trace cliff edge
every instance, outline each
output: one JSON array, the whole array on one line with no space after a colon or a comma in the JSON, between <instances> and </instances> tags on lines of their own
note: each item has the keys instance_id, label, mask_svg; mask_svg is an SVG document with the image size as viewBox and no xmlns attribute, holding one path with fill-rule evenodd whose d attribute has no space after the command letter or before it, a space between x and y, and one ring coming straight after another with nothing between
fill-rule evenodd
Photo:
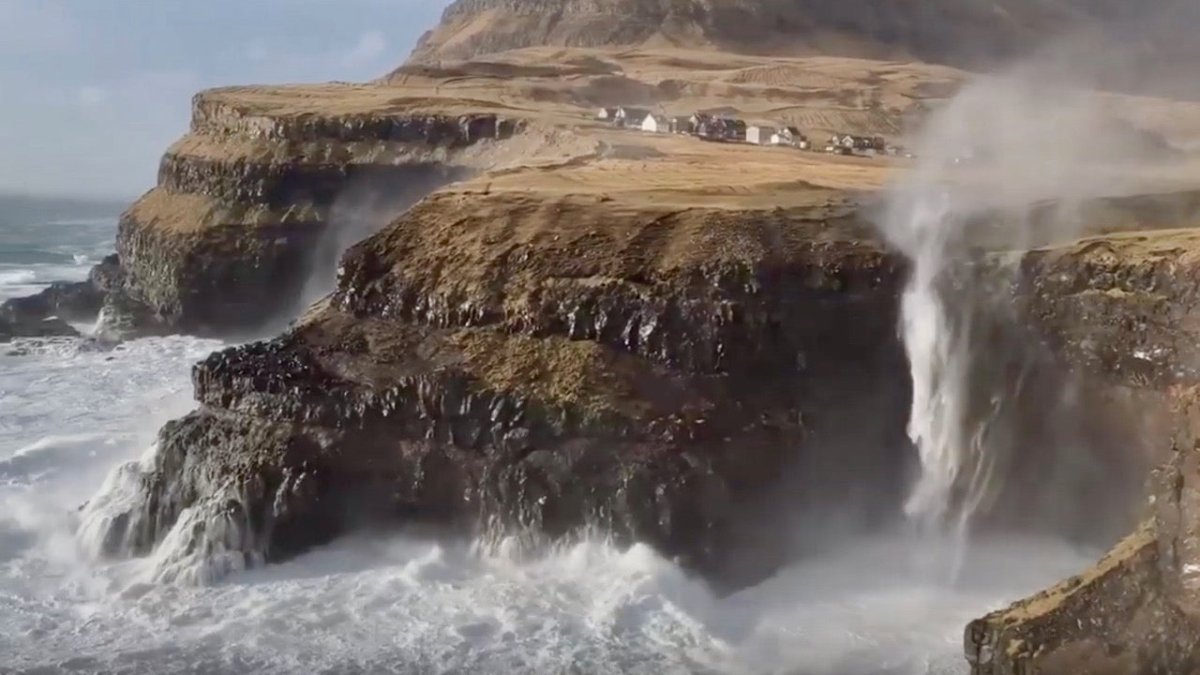
<instances>
[{"instance_id":1,"label":"cliff edge","mask_svg":"<svg viewBox=\"0 0 1200 675\"><path fill-rule=\"evenodd\" d=\"M1149 498L1142 525L1091 569L1055 587L971 623L965 634L966 657L977 675L1170 673L1183 675L1200 672L1200 607L1196 594L1198 504L1197 478L1200 473L1198 372L1200 357L1194 348L1198 299L1195 278L1200 252L1200 236L1195 229L1170 229L1113 235L1035 251L1026 255L1022 265L1024 309L1062 359L1081 371L1090 372L1135 401L1146 416L1145 436L1164 463L1149 482Z\"/></svg>"}]
</instances>

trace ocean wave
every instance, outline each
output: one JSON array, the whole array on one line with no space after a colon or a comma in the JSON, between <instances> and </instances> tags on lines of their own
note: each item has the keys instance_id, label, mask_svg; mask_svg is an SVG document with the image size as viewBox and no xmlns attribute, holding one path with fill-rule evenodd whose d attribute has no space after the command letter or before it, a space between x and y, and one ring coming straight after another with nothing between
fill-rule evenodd
<instances>
[{"instance_id":1,"label":"ocean wave","mask_svg":"<svg viewBox=\"0 0 1200 675\"><path fill-rule=\"evenodd\" d=\"M10 270L0 269L0 286L7 285L26 285L32 283L37 279L38 275L36 271L32 269L12 269Z\"/></svg>"},{"instance_id":2,"label":"ocean wave","mask_svg":"<svg viewBox=\"0 0 1200 675\"><path fill-rule=\"evenodd\" d=\"M46 466L52 466L62 459L63 455L83 446L107 439L106 434L90 433L77 433L79 434L52 435L41 438L34 442L19 448L9 456L0 460L0 480L20 475L28 475L30 469L35 469Z\"/></svg>"},{"instance_id":3,"label":"ocean wave","mask_svg":"<svg viewBox=\"0 0 1200 675\"><path fill-rule=\"evenodd\" d=\"M0 301L15 297L21 297L38 293L51 283L58 282L77 282L86 280L91 269L90 260L80 263L70 256L59 256L54 263L11 265L0 264Z\"/></svg>"}]
</instances>

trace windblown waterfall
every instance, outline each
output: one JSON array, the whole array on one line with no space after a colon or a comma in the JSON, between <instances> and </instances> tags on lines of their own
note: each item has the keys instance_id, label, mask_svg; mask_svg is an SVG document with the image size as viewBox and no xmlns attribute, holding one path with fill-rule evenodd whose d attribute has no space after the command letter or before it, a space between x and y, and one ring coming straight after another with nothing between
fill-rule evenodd
<instances>
[{"instance_id":1,"label":"windblown waterfall","mask_svg":"<svg viewBox=\"0 0 1200 675\"><path fill-rule=\"evenodd\" d=\"M917 143L917 165L890 188L881 220L883 235L910 260L909 278L903 297L899 331L909 359L913 391L908 433L917 449L922 468L905 504L905 513L920 533L964 541L975 518L1003 488L1005 465L1015 451L1014 428L1021 424L1020 414L1010 414L1022 394L1031 369L1025 344L999 343L985 333L1017 324L1003 293L1014 272L998 262L1006 252L1020 252L1040 243L1070 237L1076 230L1075 205L1107 184L1102 158L1088 140L1102 124L1096 104L1063 88L1050 97L1051 87L1020 71L1003 78L983 79L962 92L930 118ZM1038 205L1056 204L1051 218L1034 218Z\"/></svg>"},{"instance_id":2,"label":"windblown waterfall","mask_svg":"<svg viewBox=\"0 0 1200 675\"><path fill-rule=\"evenodd\" d=\"M987 480L988 457L981 432L970 429L966 410L970 337L967 325L952 314L961 308L951 305L939 287L952 257L951 241L961 220L956 217L948 194L930 185L901 205L902 238L897 240L912 263L911 278L902 298L901 331L911 368L913 398L908 433L918 450L923 470L905 505L905 512L925 531L946 528L960 536L964 534L970 517L978 506Z\"/></svg>"}]
</instances>

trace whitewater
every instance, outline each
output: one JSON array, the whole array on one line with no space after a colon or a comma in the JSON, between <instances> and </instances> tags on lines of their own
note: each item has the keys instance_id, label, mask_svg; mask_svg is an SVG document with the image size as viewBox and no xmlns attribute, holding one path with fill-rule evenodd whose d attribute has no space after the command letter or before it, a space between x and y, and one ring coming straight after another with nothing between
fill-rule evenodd
<instances>
[{"instance_id":1,"label":"whitewater","mask_svg":"<svg viewBox=\"0 0 1200 675\"><path fill-rule=\"evenodd\" d=\"M965 672L961 630L969 620L1086 567L1097 554L1045 539L974 540L962 560L955 545L905 536L846 537L829 551L795 565L754 587L723 597L644 545L621 548L597 539L537 554L481 553L467 541L441 541L416 532L359 533L285 564L237 573L209 586L152 583L147 561L97 561L78 536L79 510L117 466L152 453L155 433L164 422L193 408L189 367L222 343L185 337L138 339L107 350L84 340L21 341L0 350L0 672L261 673L327 672L332 673L794 673L804 675L916 675ZM10 230L0 238L10 249L0 274L0 297L27 293L49 274L83 279L88 265L73 263L75 254L95 261L111 247L114 226L80 223L68 237L58 226ZM41 250L37 237L52 237L63 258L20 258L13 251ZM946 574L948 559L962 573Z\"/></svg>"}]
</instances>

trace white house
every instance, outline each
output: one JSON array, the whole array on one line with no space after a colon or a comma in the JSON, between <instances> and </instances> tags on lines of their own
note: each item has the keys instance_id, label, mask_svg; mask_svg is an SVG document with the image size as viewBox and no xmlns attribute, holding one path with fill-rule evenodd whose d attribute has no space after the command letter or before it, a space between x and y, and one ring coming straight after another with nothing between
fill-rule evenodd
<instances>
[{"instance_id":1,"label":"white house","mask_svg":"<svg viewBox=\"0 0 1200 675\"><path fill-rule=\"evenodd\" d=\"M617 112L617 108L601 107L596 114L596 119L603 121L613 121Z\"/></svg>"},{"instance_id":2,"label":"white house","mask_svg":"<svg viewBox=\"0 0 1200 675\"><path fill-rule=\"evenodd\" d=\"M638 108L626 107L621 107L617 109L613 118L618 126L638 128L642 125L645 119L649 114L648 110Z\"/></svg>"},{"instance_id":3,"label":"white house","mask_svg":"<svg viewBox=\"0 0 1200 675\"><path fill-rule=\"evenodd\" d=\"M803 144L805 150L807 147L807 139L796 127L788 126L780 129L772 134L770 138L770 143L774 145L784 145L798 147Z\"/></svg>"},{"instance_id":4,"label":"white house","mask_svg":"<svg viewBox=\"0 0 1200 675\"><path fill-rule=\"evenodd\" d=\"M745 139L748 143L759 144L766 144L771 143L772 136L776 133L773 128L764 126L752 125L747 127Z\"/></svg>"},{"instance_id":5,"label":"white house","mask_svg":"<svg viewBox=\"0 0 1200 675\"><path fill-rule=\"evenodd\" d=\"M670 120L665 117L651 114L645 117L641 125L641 130L645 132L656 133L666 133L670 132L671 128Z\"/></svg>"}]
</instances>

